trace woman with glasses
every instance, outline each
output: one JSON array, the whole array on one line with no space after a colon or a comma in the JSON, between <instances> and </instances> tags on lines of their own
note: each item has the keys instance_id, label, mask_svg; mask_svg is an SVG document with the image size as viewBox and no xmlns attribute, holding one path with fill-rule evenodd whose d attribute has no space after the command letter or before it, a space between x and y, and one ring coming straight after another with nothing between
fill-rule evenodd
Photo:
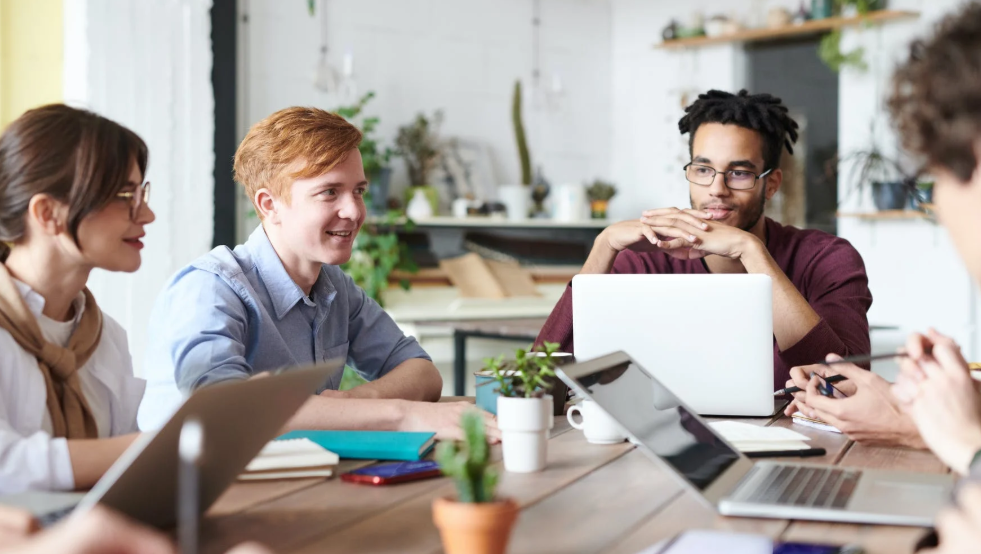
<instances>
[{"instance_id":1,"label":"woman with glasses","mask_svg":"<svg viewBox=\"0 0 981 554\"><path fill-rule=\"evenodd\" d=\"M134 376L125 332L116 321L102 313L85 284L92 269L133 272L140 268L145 226L155 219L148 205L149 185L144 180L148 157L147 145L132 131L96 114L62 105L49 105L29 111L10 124L0 137L0 495L27 490L68 490L90 488L137 435L136 414L146 383Z\"/></svg>"}]
</instances>

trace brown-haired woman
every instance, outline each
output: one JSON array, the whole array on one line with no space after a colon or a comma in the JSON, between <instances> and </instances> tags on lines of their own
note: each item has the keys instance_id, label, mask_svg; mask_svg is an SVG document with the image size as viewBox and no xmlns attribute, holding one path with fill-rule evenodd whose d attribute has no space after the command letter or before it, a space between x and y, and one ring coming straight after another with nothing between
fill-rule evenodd
<instances>
[{"instance_id":1,"label":"brown-haired woman","mask_svg":"<svg viewBox=\"0 0 981 554\"><path fill-rule=\"evenodd\" d=\"M146 384L134 376L125 332L116 321L102 313L85 284L92 269L132 272L140 267L144 227L155 219L148 205L149 183L144 181L148 157L147 145L131 130L96 114L62 105L49 105L28 111L9 125L0 137L0 426L0 494L28 490L71 490L91 487L137 435L136 413Z\"/></svg>"}]
</instances>

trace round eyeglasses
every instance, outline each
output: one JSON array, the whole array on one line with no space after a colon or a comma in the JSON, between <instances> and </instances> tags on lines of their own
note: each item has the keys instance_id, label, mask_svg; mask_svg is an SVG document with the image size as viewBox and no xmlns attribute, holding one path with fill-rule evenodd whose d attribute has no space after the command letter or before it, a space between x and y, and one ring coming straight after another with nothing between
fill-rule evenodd
<instances>
[{"instance_id":1,"label":"round eyeglasses","mask_svg":"<svg viewBox=\"0 0 981 554\"><path fill-rule=\"evenodd\" d=\"M135 221L137 218L140 210L143 205L148 205L150 196L150 182L146 181L134 191L125 191L115 194L116 198L129 200L130 204L130 218Z\"/></svg>"},{"instance_id":2,"label":"round eyeglasses","mask_svg":"<svg viewBox=\"0 0 981 554\"><path fill-rule=\"evenodd\" d=\"M755 187L757 180L764 178L774 170L771 169L759 174L750 171L741 169L733 169L722 172L718 171L712 167L693 163L689 163L684 168L687 180L693 184L704 186L708 186L712 185L718 173L722 173L724 183L729 189L736 190L749 190Z\"/></svg>"}]
</instances>

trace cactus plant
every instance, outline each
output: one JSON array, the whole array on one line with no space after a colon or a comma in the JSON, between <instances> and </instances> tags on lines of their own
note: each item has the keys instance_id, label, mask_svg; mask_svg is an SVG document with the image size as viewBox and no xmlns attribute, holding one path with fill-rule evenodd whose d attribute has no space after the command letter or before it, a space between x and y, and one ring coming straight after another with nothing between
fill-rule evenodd
<instances>
[{"instance_id":1,"label":"cactus plant","mask_svg":"<svg viewBox=\"0 0 981 554\"><path fill-rule=\"evenodd\" d=\"M526 185L532 185L532 180L531 161L526 139L522 117L522 89L520 80L515 82L512 105L512 116L521 168L521 184Z\"/></svg>"},{"instance_id":2,"label":"cactus plant","mask_svg":"<svg viewBox=\"0 0 981 554\"><path fill-rule=\"evenodd\" d=\"M464 433L464 441L460 442L446 441L439 444L436 451L435 457L443 473L454 480L458 494L458 501L465 503L488 503L494 501L494 493L498 476L496 471L490 467L490 448L487 441L482 417L476 411L468 411L462 415L461 426Z\"/></svg>"}]
</instances>

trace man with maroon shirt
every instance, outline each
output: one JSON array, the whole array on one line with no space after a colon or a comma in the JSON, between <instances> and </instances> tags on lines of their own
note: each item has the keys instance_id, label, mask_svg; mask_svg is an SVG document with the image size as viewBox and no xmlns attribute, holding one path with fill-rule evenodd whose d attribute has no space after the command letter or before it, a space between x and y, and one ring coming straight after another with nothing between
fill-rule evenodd
<instances>
[{"instance_id":1,"label":"man with maroon shirt","mask_svg":"<svg viewBox=\"0 0 981 554\"><path fill-rule=\"evenodd\" d=\"M580 273L685 274L726 273L755 273L770 276L773 286L774 390L784 387L791 367L815 363L831 352L844 356L869 353L870 343L867 313L872 301L862 257L846 240L817 230L804 230L782 225L763 216L765 204L781 187L780 157L784 146L791 153L798 126L779 99L767 94L750 95L744 90L737 95L714 90L699 96L678 124L682 134L689 133L691 162L683 168L690 185L691 209L665 208L644 211L640 219L616 223L606 228L598 237ZM571 282L536 340L558 342L564 351L574 351ZM712 336L705 336L706 347L711 347ZM649 315L653 317L670 317L671 313Z\"/></svg>"}]
</instances>

